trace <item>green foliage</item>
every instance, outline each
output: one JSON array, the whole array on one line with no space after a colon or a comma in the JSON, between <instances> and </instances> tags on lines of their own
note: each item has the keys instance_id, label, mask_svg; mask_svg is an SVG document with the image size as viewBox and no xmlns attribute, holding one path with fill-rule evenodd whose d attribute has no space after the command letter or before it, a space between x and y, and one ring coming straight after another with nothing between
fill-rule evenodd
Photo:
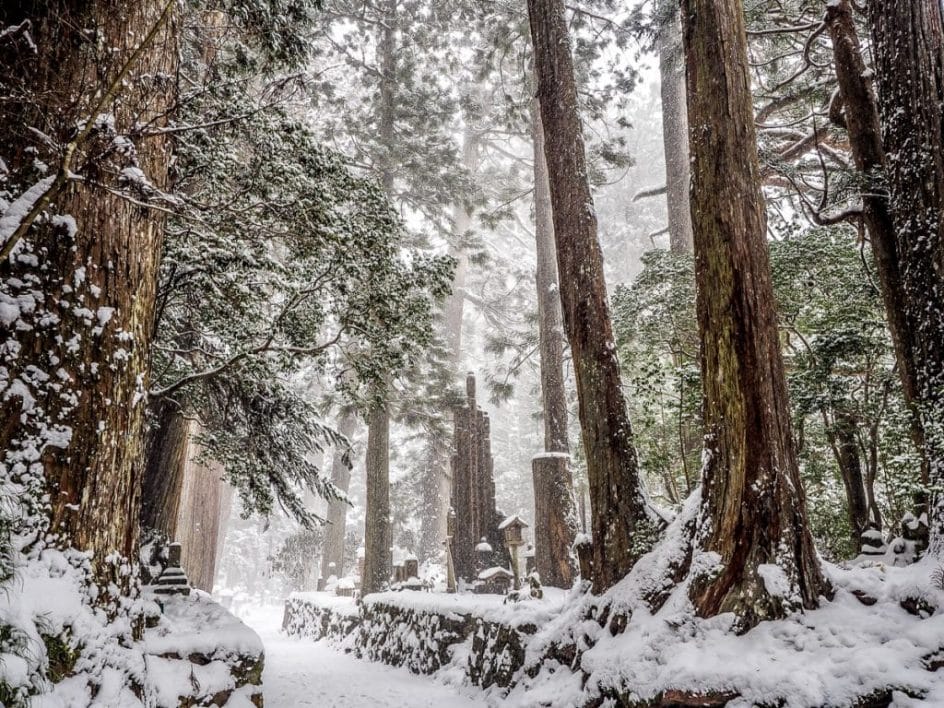
<instances>
[{"instance_id":1,"label":"green foliage","mask_svg":"<svg viewBox=\"0 0 944 708\"><path fill-rule=\"evenodd\" d=\"M823 552L832 558L852 555L850 522L835 444L839 423L852 424L862 473L877 498L871 519L896 523L909 508L918 484L919 462L908 435L908 417L902 397L880 297L870 277L871 253L846 229L813 229L770 243L770 256L790 395L796 445L809 501L810 524ZM614 297L614 328L630 391L629 397L643 465L657 494L675 505L697 479L697 457L701 448L699 414L701 392L696 321L693 260L690 255L653 250L643 257L644 270L630 287L618 289Z\"/></svg>"},{"instance_id":2,"label":"green foliage","mask_svg":"<svg viewBox=\"0 0 944 708\"><path fill-rule=\"evenodd\" d=\"M691 256L655 250L642 255L643 271L630 286L617 288L613 300L613 316L616 339L630 390L631 418L637 428L637 445L643 467L651 477L653 489L670 504L678 505L697 483L701 450L700 421L701 386L698 365L698 337L695 314L694 263Z\"/></svg>"},{"instance_id":3,"label":"green foliage","mask_svg":"<svg viewBox=\"0 0 944 708\"><path fill-rule=\"evenodd\" d=\"M47 676L52 683L58 683L73 674L75 666L81 654L80 648L73 646L67 635L55 636L43 634L42 638L46 651L46 655L48 663Z\"/></svg>"},{"instance_id":4,"label":"green foliage","mask_svg":"<svg viewBox=\"0 0 944 708\"><path fill-rule=\"evenodd\" d=\"M290 101L299 87L290 77L274 78L260 83L241 60L242 44L219 46L209 67L198 35L188 49L185 66L192 75L204 78L184 96L180 118L175 213L167 228L159 291L156 341L153 351L154 395L176 399L184 412L201 419L204 457L222 462L226 479L238 487L246 512L271 513L275 501L308 526L318 521L306 508L299 493L305 487L329 499L337 495L311 460L325 445L344 444L322 421L302 383L314 379L324 390L333 378L348 400L368 405L381 396L386 381L412 366L431 341L432 308L447 294L453 265L450 258L427 256L403 246L404 229L378 184L355 173L340 155L323 147L312 130L290 116Z\"/></svg>"},{"instance_id":5,"label":"green foliage","mask_svg":"<svg viewBox=\"0 0 944 708\"><path fill-rule=\"evenodd\" d=\"M288 580L289 586L294 589L303 589L308 579L308 573L313 568L315 559L319 557L324 539L324 532L323 527L309 529L302 529L286 538L281 547L272 559L271 564L272 572L281 574Z\"/></svg>"},{"instance_id":6,"label":"green foliage","mask_svg":"<svg viewBox=\"0 0 944 708\"><path fill-rule=\"evenodd\" d=\"M303 64L310 52L310 37L319 19L318 11L322 5L321 0L188 0L190 9L194 16L206 21L214 11L220 13L216 19L228 26L225 34L235 45L233 49L241 67L257 70L265 66L297 66Z\"/></svg>"}]
</instances>

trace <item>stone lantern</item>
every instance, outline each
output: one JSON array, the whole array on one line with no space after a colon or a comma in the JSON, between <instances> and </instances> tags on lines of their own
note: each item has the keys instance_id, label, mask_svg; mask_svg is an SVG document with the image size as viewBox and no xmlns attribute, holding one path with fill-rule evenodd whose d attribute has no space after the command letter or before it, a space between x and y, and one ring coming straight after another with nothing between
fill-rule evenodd
<instances>
[{"instance_id":1,"label":"stone lantern","mask_svg":"<svg viewBox=\"0 0 944 708\"><path fill-rule=\"evenodd\" d=\"M524 545L523 529L528 527L528 524L522 520L519 516L514 515L507 518L499 525L499 529L503 532L506 545L513 546L517 546Z\"/></svg>"},{"instance_id":2,"label":"stone lantern","mask_svg":"<svg viewBox=\"0 0 944 708\"><path fill-rule=\"evenodd\" d=\"M518 548L525 544L523 533L523 529L529 525L518 516L514 515L507 518L499 525L499 529L503 532L505 543L508 549L512 559L512 566L514 573L514 589L520 589L520 575L518 565Z\"/></svg>"}]
</instances>

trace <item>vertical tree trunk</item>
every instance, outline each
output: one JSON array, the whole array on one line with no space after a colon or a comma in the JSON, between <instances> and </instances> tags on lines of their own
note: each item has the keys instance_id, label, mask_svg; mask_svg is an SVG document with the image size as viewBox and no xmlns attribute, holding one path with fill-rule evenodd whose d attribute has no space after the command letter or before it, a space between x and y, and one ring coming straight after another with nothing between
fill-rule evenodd
<instances>
[{"instance_id":1,"label":"vertical tree trunk","mask_svg":"<svg viewBox=\"0 0 944 708\"><path fill-rule=\"evenodd\" d=\"M847 130L854 162L863 179L862 193L863 220L868 231L905 398L911 410L911 435L923 459L922 479L927 483L929 472L924 426L917 410L920 405L918 372L923 364L918 360L920 348L913 308L908 305L916 295L907 291L904 273L907 257L901 249L908 246L899 240L884 173L886 160L877 101L862 54L854 18L848 0L840 0L827 7L825 18L832 39L835 69L843 106L839 124ZM926 507L927 497L923 493L918 498L919 506Z\"/></svg>"},{"instance_id":2,"label":"vertical tree trunk","mask_svg":"<svg viewBox=\"0 0 944 708\"><path fill-rule=\"evenodd\" d=\"M321 563L321 578L325 579L334 574L340 577L344 574L343 561L346 524L347 502L336 500L330 503L327 517L328 523L325 532ZM331 482L342 492L348 493L351 476L351 469L345 461L342 449L336 449L332 458ZM338 432L348 438L353 434L355 422L354 416L342 414L338 423ZM334 562L333 570L328 567Z\"/></svg>"},{"instance_id":3,"label":"vertical tree trunk","mask_svg":"<svg viewBox=\"0 0 944 708\"><path fill-rule=\"evenodd\" d=\"M4 474L27 475L48 483L53 530L64 542L93 552L96 571L103 573L109 553L132 557L137 539L143 458L143 425L153 313L163 222L160 214L83 182L71 181L51 199L58 213L75 219L55 219L36 224L0 265L0 303L19 316L0 318L0 385L6 411L15 412L0 427ZM64 146L74 139L76 125L99 117L90 113L150 30L155 30L148 47L139 55L102 110L120 133L129 133L135 123L163 125L173 100L172 81L162 82L153 77L175 75L177 54L173 39L173 6L163 0L146 0L133 3L101 0L89 2L28 3L36 51L2 57L0 83L9 88L1 102L0 155L13 171L35 157L23 149L37 140L26 128L37 128ZM155 136L137 145L137 164L158 189L167 188L170 142ZM93 130L84 144L75 146L76 163L66 167L92 175L85 159L112 139L103 123L104 136ZM23 20L21 3L0 9L3 26ZM30 92L23 100L14 98L20 85ZM51 175L60 169L53 161Z\"/></svg>"},{"instance_id":4,"label":"vertical tree trunk","mask_svg":"<svg viewBox=\"0 0 944 708\"><path fill-rule=\"evenodd\" d=\"M850 526L850 538L854 553L861 551L862 533L870 528L870 508L856 435L857 425L855 418L847 413L837 412L832 426L824 416L829 441L843 482L847 503L847 510Z\"/></svg>"},{"instance_id":5,"label":"vertical tree trunk","mask_svg":"<svg viewBox=\"0 0 944 708\"><path fill-rule=\"evenodd\" d=\"M757 158L743 15L740 0L682 0L693 177L692 205L699 328L702 337L701 360L704 394L705 446L702 510L695 541L711 568L698 567L689 592L700 616L734 612L740 629L748 629L760 621L781 616L793 609L816 607L820 595L828 591L807 525L804 497L791 436L789 410L767 253L765 213Z\"/></svg>"},{"instance_id":6,"label":"vertical tree trunk","mask_svg":"<svg viewBox=\"0 0 944 708\"><path fill-rule=\"evenodd\" d=\"M539 324L541 383L546 451L569 453L567 407L563 368L564 336L552 207L546 159L544 155L545 145L539 101L534 97L531 107L531 124L534 160L534 197L536 252L537 259L536 278Z\"/></svg>"},{"instance_id":7,"label":"vertical tree trunk","mask_svg":"<svg viewBox=\"0 0 944 708\"><path fill-rule=\"evenodd\" d=\"M567 588L572 586L576 569L571 551L576 534L576 516L572 476L570 468L567 422L567 407L563 363L564 337L551 200L544 149L544 136L538 99L534 98L531 105L531 121L533 152L535 229L537 265L536 274L539 326L541 389L543 408L544 450L552 455L536 457L532 462L535 511L535 567L545 585Z\"/></svg>"},{"instance_id":8,"label":"vertical tree trunk","mask_svg":"<svg viewBox=\"0 0 944 708\"><path fill-rule=\"evenodd\" d=\"M361 589L362 595L381 591L388 585L391 573L391 562L390 551L392 544L390 521L389 490L389 416L385 408L377 407L371 412L368 422L368 437L366 459L365 563Z\"/></svg>"},{"instance_id":9,"label":"vertical tree trunk","mask_svg":"<svg viewBox=\"0 0 944 708\"><path fill-rule=\"evenodd\" d=\"M932 554L944 555L944 493L940 492L944 479L944 217L944 105L944 25L940 0L871 0L868 5L885 154L885 172L896 236L903 299L894 305L901 310L911 342L913 389L905 392L914 407L923 442L927 481L933 491L929 519Z\"/></svg>"},{"instance_id":10,"label":"vertical tree trunk","mask_svg":"<svg viewBox=\"0 0 944 708\"><path fill-rule=\"evenodd\" d=\"M562 0L529 0L528 5L542 122L547 137L545 149L551 195L561 289L562 308L575 369L579 411L588 468L592 512L594 592L601 592L621 579L654 541L656 521L651 517L639 474L632 430L623 395L610 318L595 212L589 187L570 44Z\"/></svg>"},{"instance_id":11,"label":"vertical tree trunk","mask_svg":"<svg viewBox=\"0 0 944 708\"><path fill-rule=\"evenodd\" d=\"M365 567L361 591L363 595L379 591L388 584L392 570L390 552L392 541L389 501L389 412L386 405L374 404L368 414L368 438L365 465L366 487L365 534ZM384 24L380 31L378 51L381 65L379 125L382 145L392 151L395 139L395 122L397 67L396 39L398 0L386 0ZM382 184L387 195L392 199L394 192L394 165L385 157L380 163ZM388 385L382 396L387 397L389 390Z\"/></svg>"},{"instance_id":12,"label":"vertical tree trunk","mask_svg":"<svg viewBox=\"0 0 944 708\"><path fill-rule=\"evenodd\" d=\"M171 541L176 540L177 523L188 455L189 422L184 418L176 404L159 400L151 411L152 425L146 436L145 468L141 501L141 527L155 529L163 533Z\"/></svg>"},{"instance_id":13,"label":"vertical tree trunk","mask_svg":"<svg viewBox=\"0 0 944 708\"><path fill-rule=\"evenodd\" d=\"M690 175L685 71L682 45L680 19L676 3L658 35L657 40L659 50L662 108L663 138L666 167L666 190L668 223L671 251L677 253L692 253L693 247L692 223L690 208Z\"/></svg>"},{"instance_id":14,"label":"vertical tree trunk","mask_svg":"<svg viewBox=\"0 0 944 708\"><path fill-rule=\"evenodd\" d=\"M421 528L418 553L421 560L436 557L441 551L446 532L446 513L451 493L451 480L448 473L450 455L446 439L440 435L432 435L428 443L427 458L428 464L423 483L423 499ZM462 329L465 300L465 287L469 264L468 254L464 241L472 223L472 215L465 204L460 203L455 206L453 218L453 236L456 242L451 249L451 255L456 258L456 268L453 279L452 292L445 304L443 321L446 339L449 349L449 364L457 376L461 355ZM471 127L466 127L463 139L463 166L471 172L476 168L477 138Z\"/></svg>"},{"instance_id":15,"label":"vertical tree trunk","mask_svg":"<svg viewBox=\"0 0 944 708\"><path fill-rule=\"evenodd\" d=\"M186 467L183 487L181 491L176 539L182 544L182 565L192 585L207 592L212 592L216 571L220 537L223 521L221 517L226 485L222 478L223 468L217 461L206 464L196 461L201 452L200 446L193 442L189 447L189 457ZM198 425L191 422L190 429L191 439L198 434Z\"/></svg>"}]
</instances>

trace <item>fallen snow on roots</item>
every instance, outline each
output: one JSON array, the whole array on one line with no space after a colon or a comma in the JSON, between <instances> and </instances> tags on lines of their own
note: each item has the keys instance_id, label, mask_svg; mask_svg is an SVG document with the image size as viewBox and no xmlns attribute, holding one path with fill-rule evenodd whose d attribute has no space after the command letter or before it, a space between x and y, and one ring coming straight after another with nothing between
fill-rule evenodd
<instances>
[{"instance_id":1,"label":"fallen snow on roots","mask_svg":"<svg viewBox=\"0 0 944 708\"><path fill-rule=\"evenodd\" d=\"M798 708L852 705L865 696L885 694L895 706L944 705L944 669L932 670L944 661L944 593L932 580L937 565L928 561L900 568L877 564L843 567L825 564L825 570L835 589L834 600L824 601L819 609L764 623L743 635L732 633L732 615L703 619L695 617L684 582L674 587L660 610L653 614L644 599L666 582L668 570L684 551L680 522L675 522L658 548L641 560L629 576L603 596L576 598L559 617L541 629L530 642L525 670L502 705L523 708L527 706L584 706L600 696L617 696L626 701L653 699L665 691L732 695L731 708L765 704ZM576 656L573 670L548 657ZM776 584L780 577L770 572L766 582ZM571 647L572 655L554 647Z\"/></svg>"}]
</instances>

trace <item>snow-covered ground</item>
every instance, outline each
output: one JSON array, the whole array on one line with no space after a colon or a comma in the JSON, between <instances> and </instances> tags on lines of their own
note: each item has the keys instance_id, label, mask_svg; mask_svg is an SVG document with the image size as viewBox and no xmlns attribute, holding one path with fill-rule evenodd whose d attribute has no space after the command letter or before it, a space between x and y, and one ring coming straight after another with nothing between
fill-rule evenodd
<instances>
[{"instance_id":1,"label":"snow-covered ground","mask_svg":"<svg viewBox=\"0 0 944 708\"><path fill-rule=\"evenodd\" d=\"M470 695L460 695L455 688L438 683L429 677L412 674L408 671L358 659L333 648L324 642L288 638L280 632L283 608L276 606L250 608L239 613L240 617L260 635L265 647L264 697L267 708L289 708L309 706L319 708L478 708L486 705L484 697L477 697L470 688Z\"/></svg>"}]
</instances>

